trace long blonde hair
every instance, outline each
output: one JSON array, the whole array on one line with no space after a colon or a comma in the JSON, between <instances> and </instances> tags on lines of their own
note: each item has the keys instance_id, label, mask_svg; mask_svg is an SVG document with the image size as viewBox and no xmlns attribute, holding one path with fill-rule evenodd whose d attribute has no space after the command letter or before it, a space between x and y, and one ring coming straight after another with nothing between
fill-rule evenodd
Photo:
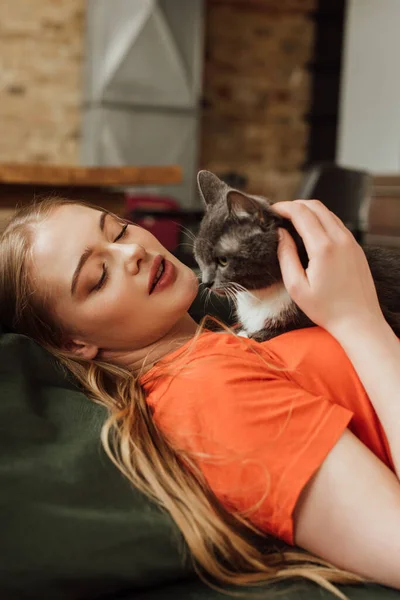
<instances>
[{"instance_id":1,"label":"long blonde hair","mask_svg":"<svg viewBox=\"0 0 400 600\"><path fill-rule=\"evenodd\" d=\"M133 485L169 513L180 530L192 556L195 569L204 578L207 573L214 582L241 586L301 577L317 583L343 598L343 594L331 584L361 582L360 578L337 568L307 553L296 550L277 551L272 544L268 545L268 538L241 515L229 513L216 498L207 485L193 457L172 446L155 425L143 390L136 377L127 369L96 360L86 361L62 349L67 335L51 308L51 298L36 288L30 273L32 244L36 226L45 219L58 207L68 203L84 204L63 199L51 198L19 210L0 237L0 321L17 332L30 336L57 357L83 388L89 397L106 408L109 416L102 429L101 439L106 452L111 460Z\"/></svg>"}]
</instances>

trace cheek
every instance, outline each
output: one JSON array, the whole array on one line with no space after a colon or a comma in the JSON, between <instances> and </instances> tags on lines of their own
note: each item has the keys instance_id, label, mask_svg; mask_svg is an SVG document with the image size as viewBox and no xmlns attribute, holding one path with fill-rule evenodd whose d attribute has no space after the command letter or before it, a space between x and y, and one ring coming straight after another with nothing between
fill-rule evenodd
<instances>
[{"instance_id":1,"label":"cheek","mask_svg":"<svg viewBox=\"0 0 400 600\"><path fill-rule=\"evenodd\" d=\"M108 330L126 321L128 313L134 316L132 298L132 291L121 285L113 286L103 294L100 292L97 296L93 297L93 301L85 307L80 316L82 327L91 332L96 332Z\"/></svg>"},{"instance_id":2,"label":"cheek","mask_svg":"<svg viewBox=\"0 0 400 600\"><path fill-rule=\"evenodd\" d=\"M177 279L169 297L170 298L169 302L176 306L176 308L179 312L183 307L187 310L197 294L199 286L199 280L195 272L190 268L179 262L174 264L177 267L178 271Z\"/></svg>"},{"instance_id":3,"label":"cheek","mask_svg":"<svg viewBox=\"0 0 400 600\"><path fill-rule=\"evenodd\" d=\"M147 251L152 252L157 251L161 252L166 251L164 247L155 236L148 231L137 226L135 234L136 238L136 242L144 247Z\"/></svg>"},{"instance_id":4,"label":"cheek","mask_svg":"<svg viewBox=\"0 0 400 600\"><path fill-rule=\"evenodd\" d=\"M192 301L193 301L198 292L199 288L199 281L195 273L190 269L189 270L187 279L188 281L187 287L188 293L192 298L191 302Z\"/></svg>"},{"instance_id":5,"label":"cheek","mask_svg":"<svg viewBox=\"0 0 400 600\"><path fill-rule=\"evenodd\" d=\"M218 268L217 270L218 278L222 281L230 281L234 277L236 270L235 271L235 266L231 264L229 264L224 268Z\"/></svg>"}]
</instances>

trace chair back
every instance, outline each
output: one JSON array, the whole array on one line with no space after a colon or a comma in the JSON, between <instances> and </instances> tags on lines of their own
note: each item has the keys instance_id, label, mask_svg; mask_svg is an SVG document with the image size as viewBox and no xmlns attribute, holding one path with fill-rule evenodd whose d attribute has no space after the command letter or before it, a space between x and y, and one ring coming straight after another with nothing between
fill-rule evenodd
<instances>
[{"instance_id":1,"label":"chair back","mask_svg":"<svg viewBox=\"0 0 400 600\"><path fill-rule=\"evenodd\" d=\"M318 199L340 218L353 233L360 242L362 235L367 227L370 192L372 185L372 178L370 174L364 171L342 167L333 163L316 163L307 170L297 192L296 198L309 199Z\"/></svg>"}]
</instances>

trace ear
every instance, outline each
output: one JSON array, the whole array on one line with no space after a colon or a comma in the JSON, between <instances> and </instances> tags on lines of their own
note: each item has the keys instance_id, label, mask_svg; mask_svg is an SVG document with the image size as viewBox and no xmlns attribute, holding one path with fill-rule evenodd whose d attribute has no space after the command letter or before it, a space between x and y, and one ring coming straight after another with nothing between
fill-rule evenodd
<instances>
[{"instance_id":1,"label":"ear","mask_svg":"<svg viewBox=\"0 0 400 600\"><path fill-rule=\"evenodd\" d=\"M99 349L96 345L86 343L80 340L71 340L65 344L64 349L74 354L78 357L88 360L92 360L97 356Z\"/></svg>"},{"instance_id":2,"label":"ear","mask_svg":"<svg viewBox=\"0 0 400 600\"><path fill-rule=\"evenodd\" d=\"M239 219L244 218L255 217L262 221L264 220L263 211L264 206L261 200L246 195L234 190L227 193L227 204L230 215Z\"/></svg>"},{"instance_id":3,"label":"ear","mask_svg":"<svg viewBox=\"0 0 400 600\"><path fill-rule=\"evenodd\" d=\"M202 170L198 172L197 178L198 188L203 201L207 205L213 204L220 199L222 195L226 190L228 186L215 175L211 172L206 170Z\"/></svg>"}]
</instances>

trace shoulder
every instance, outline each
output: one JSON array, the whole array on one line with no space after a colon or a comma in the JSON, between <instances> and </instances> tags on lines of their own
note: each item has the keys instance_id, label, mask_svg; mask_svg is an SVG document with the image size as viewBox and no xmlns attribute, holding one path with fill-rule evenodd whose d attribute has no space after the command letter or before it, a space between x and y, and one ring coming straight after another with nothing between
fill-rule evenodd
<instances>
[{"instance_id":1,"label":"shoulder","mask_svg":"<svg viewBox=\"0 0 400 600\"><path fill-rule=\"evenodd\" d=\"M317 354L320 360L325 356L337 355L338 358L346 356L339 343L325 330L317 326L313 327L290 331L265 342L260 343L260 346L272 356L280 356L285 364L296 362L308 356Z\"/></svg>"},{"instance_id":2,"label":"shoulder","mask_svg":"<svg viewBox=\"0 0 400 600\"><path fill-rule=\"evenodd\" d=\"M292 377L289 371L281 366L262 345L247 339L227 334L205 333L196 342L194 346L187 348L149 383L147 400L153 409L155 417L168 422L176 429L177 420L196 422L198 426L218 432L222 424L226 436L236 440L239 432L268 425L275 434L285 425L289 415L292 423L301 423L298 427L303 427L305 414L310 423L318 421L329 408L327 399L321 402L323 395L310 393Z\"/></svg>"},{"instance_id":3,"label":"shoulder","mask_svg":"<svg viewBox=\"0 0 400 600\"><path fill-rule=\"evenodd\" d=\"M189 414L191 418L211 418L224 419L224 415L239 413L242 408L247 410L250 400L266 396L265 382L273 383L277 378L287 380L287 375L275 367L271 358L260 346L257 342L233 335L205 332L196 340L188 344L178 353L173 353L163 365L149 373L144 383L148 403L159 417L162 413Z\"/></svg>"},{"instance_id":4,"label":"shoulder","mask_svg":"<svg viewBox=\"0 0 400 600\"><path fill-rule=\"evenodd\" d=\"M229 368L233 363L241 365L273 362L273 353L269 353L268 347L263 347L258 342L233 334L222 332L221 333L205 331L195 339L187 343L178 350L170 353L159 363L157 367L142 379L142 383L147 383L154 375L174 371L173 367L176 366L175 372L181 372L180 367L191 365L190 373L198 372L200 375L206 367L213 365L213 371L225 365Z\"/></svg>"},{"instance_id":5,"label":"shoulder","mask_svg":"<svg viewBox=\"0 0 400 600\"><path fill-rule=\"evenodd\" d=\"M188 346L176 362L177 369L175 378L177 386L181 382L195 382L200 379L202 383L202 392L208 387L213 387L219 384L239 383L242 378L256 377L267 378L275 366L273 354L269 353L268 348L264 348L255 341L228 333L205 332L193 344Z\"/></svg>"}]
</instances>

